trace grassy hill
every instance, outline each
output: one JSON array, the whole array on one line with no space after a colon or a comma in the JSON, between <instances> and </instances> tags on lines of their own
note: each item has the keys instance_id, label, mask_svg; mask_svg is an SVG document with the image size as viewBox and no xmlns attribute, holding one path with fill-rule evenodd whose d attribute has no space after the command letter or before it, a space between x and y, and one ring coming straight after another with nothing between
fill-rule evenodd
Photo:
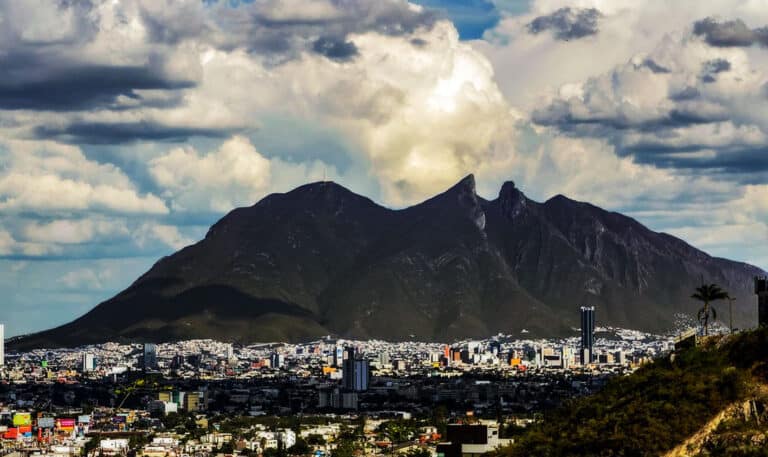
<instances>
[{"instance_id":1,"label":"grassy hill","mask_svg":"<svg viewBox=\"0 0 768 457\"><path fill-rule=\"evenodd\" d=\"M553 412L518 436L515 445L497 452L495 457L542 456L630 456L690 455L768 456L766 437L768 418L766 412L766 384L768 380L768 328L729 337L713 337L697 348L684 351L643 367L631 375L613 380L598 394L573 401Z\"/></svg>"}]
</instances>

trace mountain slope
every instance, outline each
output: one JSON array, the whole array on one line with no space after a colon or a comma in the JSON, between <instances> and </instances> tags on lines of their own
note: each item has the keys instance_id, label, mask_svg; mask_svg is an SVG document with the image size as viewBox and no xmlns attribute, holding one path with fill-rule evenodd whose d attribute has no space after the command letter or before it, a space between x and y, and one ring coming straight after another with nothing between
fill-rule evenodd
<instances>
[{"instance_id":1,"label":"mountain slope","mask_svg":"<svg viewBox=\"0 0 768 457\"><path fill-rule=\"evenodd\" d=\"M527 331L541 335L562 335L578 324L578 305L585 303L597 305L597 323L658 331L671 326L675 312L693 312L697 306L688 297L702 277L722 285L736 297L736 322L746 326L755 320L752 277L763 272L752 266L710 256L669 235L652 232L633 219L558 195L542 204L530 200L510 182L504 184L497 198L489 201L476 195L474 178L470 175L442 194L403 210L389 210L332 182L308 184L285 194L272 194L251 207L235 209L211 227L203 240L161 260L127 289L70 324L14 340L13 348L86 344L111 340L139 341L203 337L240 341L305 340L331 333L349 337L448 339Z\"/></svg>"},{"instance_id":2,"label":"mountain slope","mask_svg":"<svg viewBox=\"0 0 768 457\"><path fill-rule=\"evenodd\" d=\"M711 337L702 347L689 349L642 367L630 376L613 378L598 394L572 401L555 411L547 413L542 421L519 433L513 445L497 452L490 457L585 456L641 456L718 455L751 456L764 455L762 443L751 441L752 437L760 435L765 443L768 375L768 329L763 328L756 331L725 337Z\"/></svg>"}]
</instances>

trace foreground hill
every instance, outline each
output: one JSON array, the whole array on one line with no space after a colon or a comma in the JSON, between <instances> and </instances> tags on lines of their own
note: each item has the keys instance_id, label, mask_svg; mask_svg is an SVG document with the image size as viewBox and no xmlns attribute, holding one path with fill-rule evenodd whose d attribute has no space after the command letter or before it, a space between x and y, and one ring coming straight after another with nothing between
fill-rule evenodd
<instances>
[{"instance_id":1,"label":"foreground hill","mask_svg":"<svg viewBox=\"0 0 768 457\"><path fill-rule=\"evenodd\" d=\"M687 350L643 367L628 377L616 378L596 395L572 401L556 411L546 414L542 421L519 434L514 445L497 452L490 457L587 456L768 456L768 327L763 329L722 339L714 336L702 347Z\"/></svg>"},{"instance_id":2,"label":"foreground hill","mask_svg":"<svg viewBox=\"0 0 768 457\"><path fill-rule=\"evenodd\" d=\"M652 231L628 217L558 195L542 204L530 200L510 182L504 184L497 198L489 201L476 195L474 178L470 175L442 194L401 211L385 208L332 182L308 184L285 194L272 194L250 207L236 209L213 225L203 240L159 261L127 289L70 324L12 341L12 347L70 346L114 340L133 341L209 338L242 342L310 339L329 334L359 338L410 339L443 339L488 336L500 332L517 334L526 328L533 335L563 335L578 325L578 306L585 303L596 305L598 323L659 332L672 326L675 313L692 313L698 305L688 298L702 278L721 285L737 298L735 317L738 325L751 325L755 318L752 277L763 272L755 267L710 256L669 235Z\"/></svg>"}]
</instances>

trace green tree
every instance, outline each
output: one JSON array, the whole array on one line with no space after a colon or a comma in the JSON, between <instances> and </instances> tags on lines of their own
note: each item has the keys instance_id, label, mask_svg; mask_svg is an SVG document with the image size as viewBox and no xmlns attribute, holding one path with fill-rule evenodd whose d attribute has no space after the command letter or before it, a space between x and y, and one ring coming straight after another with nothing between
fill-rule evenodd
<instances>
[{"instance_id":1,"label":"green tree","mask_svg":"<svg viewBox=\"0 0 768 457\"><path fill-rule=\"evenodd\" d=\"M306 440L307 444L312 445L326 445L326 441L321 434L311 434L307 436Z\"/></svg>"},{"instance_id":2,"label":"green tree","mask_svg":"<svg viewBox=\"0 0 768 457\"><path fill-rule=\"evenodd\" d=\"M415 449L410 449L406 454L407 457L431 457L432 455L430 451L426 448L413 448Z\"/></svg>"},{"instance_id":3,"label":"green tree","mask_svg":"<svg viewBox=\"0 0 768 457\"><path fill-rule=\"evenodd\" d=\"M302 438L298 438L295 444L287 449L288 455L294 455L292 456L311 454L312 450L307 441Z\"/></svg>"},{"instance_id":4,"label":"green tree","mask_svg":"<svg viewBox=\"0 0 768 457\"><path fill-rule=\"evenodd\" d=\"M696 288L694 294L690 297L703 303L702 307L698 312L697 316L699 321L702 325L705 335L708 335L708 329L710 320L715 321L717 317L716 310L711 306L711 302L728 298L729 297L728 293L715 284L702 284L701 286Z\"/></svg>"},{"instance_id":5,"label":"green tree","mask_svg":"<svg viewBox=\"0 0 768 457\"><path fill-rule=\"evenodd\" d=\"M83 456L87 456L89 452L99 447L99 440L98 438L94 436L87 442L85 444L83 448Z\"/></svg>"}]
</instances>

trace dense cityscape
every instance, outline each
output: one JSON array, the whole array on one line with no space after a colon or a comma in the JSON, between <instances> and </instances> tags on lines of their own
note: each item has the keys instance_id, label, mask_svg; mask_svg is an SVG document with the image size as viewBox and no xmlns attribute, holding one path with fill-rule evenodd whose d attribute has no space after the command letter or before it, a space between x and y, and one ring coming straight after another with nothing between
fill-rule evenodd
<instances>
[{"instance_id":1,"label":"dense cityscape","mask_svg":"<svg viewBox=\"0 0 768 457\"><path fill-rule=\"evenodd\" d=\"M14 450L40 456L105 455L191 456L242 453L250 455L325 454L343 455L351 441L367 453L419 453L458 455L469 453L446 444L468 439L464 445L477 448L470 453L483 453L513 439L514 430L533 421L543 411L554 408L565 400L597 391L611 377L626 374L672 349L672 338L623 329L595 327L595 307L581 307L582 330L572 338L527 340L500 335L490 339L446 344L419 342L352 341L328 337L305 344L264 344L242 345L205 340L157 344L105 344L69 349L39 350L5 354L0 379L0 428L4 452ZM474 440L479 426L485 439Z\"/></svg>"}]
</instances>

